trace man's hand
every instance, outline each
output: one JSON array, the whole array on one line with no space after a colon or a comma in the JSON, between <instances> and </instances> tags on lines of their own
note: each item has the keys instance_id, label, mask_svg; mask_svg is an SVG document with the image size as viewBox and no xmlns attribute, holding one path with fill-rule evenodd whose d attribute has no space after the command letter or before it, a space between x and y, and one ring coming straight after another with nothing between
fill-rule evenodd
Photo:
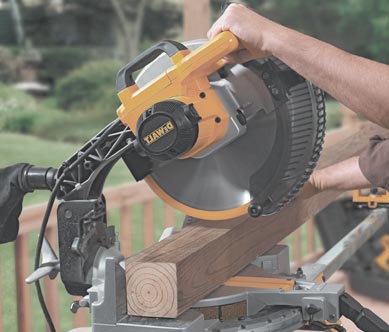
<instances>
[{"instance_id":1,"label":"man's hand","mask_svg":"<svg viewBox=\"0 0 389 332\"><path fill-rule=\"evenodd\" d=\"M356 189L370 188L372 185L362 172L359 165L359 157L353 157L325 168L314 171L306 184L303 188L299 196L305 199L311 197L320 192L327 190L346 191Z\"/></svg>"},{"instance_id":2,"label":"man's hand","mask_svg":"<svg viewBox=\"0 0 389 332\"><path fill-rule=\"evenodd\" d=\"M336 99L355 112L384 127L389 128L389 66L350 54L326 43L283 26L265 18L240 4L231 4L208 32L208 37L211 38L223 31L230 31L238 37L241 43L240 49L229 56L226 60L230 62L244 62L255 58L273 55L277 57L302 76L330 94Z\"/></svg>"},{"instance_id":3,"label":"man's hand","mask_svg":"<svg viewBox=\"0 0 389 332\"><path fill-rule=\"evenodd\" d=\"M277 29L282 29L283 27L263 17L242 5L233 3L234 4L229 5L222 16L214 23L208 34L209 40L219 33L225 31L230 31L240 39L240 49L237 51L231 54L226 58L227 62L237 62L239 63L246 62L253 59L267 56L271 54L266 45L266 40L271 37L267 35L275 33Z\"/></svg>"}]
</instances>

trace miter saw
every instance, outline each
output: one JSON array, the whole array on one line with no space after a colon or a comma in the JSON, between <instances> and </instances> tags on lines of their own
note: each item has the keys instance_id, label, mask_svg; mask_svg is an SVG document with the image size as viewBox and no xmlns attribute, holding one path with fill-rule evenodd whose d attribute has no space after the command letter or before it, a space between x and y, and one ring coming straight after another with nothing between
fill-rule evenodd
<instances>
[{"instance_id":1,"label":"miter saw","mask_svg":"<svg viewBox=\"0 0 389 332\"><path fill-rule=\"evenodd\" d=\"M115 331L141 331L144 319L123 316L123 297L117 296L124 288L124 272L119 264L121 258L113 226L107 226L105 201L102 192L105 180L114 164L122 158L136 181L145 179L158 196L193 218L213 220L234 218L248 213L253 217L275 213L291 201L309 177L319 157L325 131L325 115L323 93L276 58L272 57L250 61L244 64L226 64L222 58L239 48L239 42L231 32L223 32L210 41L199 40L182 44L172 41L164 41L144 52L120 70L117 77L117 91L122 104L117 111L118 117L67 160L57 169L36 167L28 164L17 164L0 171L0 243L15 240L18 230L18 221L24 194L37 189L48 189L52 192L38 241L34 273L28 278L28 282L35 282L43 309L53 331L40 288L39 278L45 275L54 275L59 271L67 291L74 295L91 296L73 305L74 311L78 306L97 305L103 293L103 311L91 313L100 322L93 325L94 331L106 331L104 324L120 318L134 325L117 325ZM57 213L58 223L59 261L44 238L44 233L55 198L60 200ZM159 320L151 330L163 328L169 331L180 329L174 320ZM186 322L201 319L188 312L184 318ZM270 316L275 306L286 304L277 300L271 303ZM186 331L198 331L190 322ZM132 75L142 69L135 82ZM43 262L40 267L40 254L43 246ZM310 315L316 315L313 308Z\"/></svg>"}]
</instances>

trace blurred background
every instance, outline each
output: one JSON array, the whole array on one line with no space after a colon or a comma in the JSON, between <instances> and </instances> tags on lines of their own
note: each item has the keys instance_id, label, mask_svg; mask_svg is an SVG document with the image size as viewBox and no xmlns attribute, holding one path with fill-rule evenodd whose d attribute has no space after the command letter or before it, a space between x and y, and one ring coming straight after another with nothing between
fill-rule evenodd
<instances>
[{"instance_id":1,"label":"blurred background","mask_svg":"<svg viewBox=\"0 0 389 332\"><path fill-rule=\"evenodd\" d=\"M221 0L109 0L104 1L86 0L0 0L0 167L24 161L41 166L57 166L115 117L118 99L115 93L115 80L117 71L132 58L155 43L166 38L181 41L204 37L211 24L220 14ZM275 21L328 42L353 53L389 64L389 0L246 0L240 1ZM32 256L36 242L36 229L31 226L15 244L0 246L0 331L16 331L23 332L44 330L44 321L33 292L21 282L32 269ZM181 224L182 214L163 207L161 202L148 196L150 201L134 201L129 214L127 207L120 203L110 210L111 221L120 229L130 218L132 227L125 246L128 254L136 252L155 241L165 225ZM57 280L55 287L51 286L52 301L50 309L61 331L66 331L73 326L87 323L86 317L78 315L75 319L68 310L70 299ZM346 123L345 114L349 113L328 95L328 109L327 128L334 129ZM308 227L296 239L290 238L288 243L303 243L298 259L321 246L316 233L309 233ZM121 185L132 180L124 165L118 164L108 179L108 188ZM31 206L31 211L40 211L36 204L44 203L47 198L46 193L33 193L26 198L25 206ZM39 226L39 217L26 218L26 224Z\"/></svg>"}]
</instances>

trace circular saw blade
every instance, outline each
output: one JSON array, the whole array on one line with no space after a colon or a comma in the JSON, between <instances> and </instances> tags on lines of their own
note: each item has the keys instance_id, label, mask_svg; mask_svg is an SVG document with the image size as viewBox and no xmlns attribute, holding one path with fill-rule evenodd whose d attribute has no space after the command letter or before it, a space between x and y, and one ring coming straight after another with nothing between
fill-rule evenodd
<instances>
[{"instance_id":1,"label":"circular saw blade","mask_svg":"<svg viewBox=\"0 0 389 332\"><path fill-rule=\"evenodd\" d=\"M320 151L322 139L318 140L319 122L318 101L315 95L315 89L309 82L303 81L290 89L287 102L278 103L263 80L262 73L251 67L237 64L230 68L227 77L214 76L210 78L211 84L220 80L227 81L228 88L244 111L247 120L247 132L231 143L202 158L179 159L166 163L155 162L150 176L145 179L151 187L162 199L191 216L204 219L228 219L246 214L251 201L259 197L264 208L264 214L274 213L289 201L308 178ZM137 79L137 84L141 87L172 65L168 57L161 56L141 72ZM194 49L202 44L203 40L185 43L189 49ZM279 69L288 69L284 64L276 59L272 59ZM259 60L261 64L266 60Z\"/></svg>"}]
</instances>

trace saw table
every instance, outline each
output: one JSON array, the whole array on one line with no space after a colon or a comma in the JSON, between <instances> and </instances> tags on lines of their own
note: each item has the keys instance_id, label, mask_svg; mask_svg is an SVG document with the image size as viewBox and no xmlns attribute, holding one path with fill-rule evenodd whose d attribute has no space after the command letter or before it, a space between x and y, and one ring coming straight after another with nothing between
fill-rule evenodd
<instances>
[{"instance_id":1,"label":"saw table","mask_svg":"<svg viewBox=\"0 0 389 332\"><path fill-rule=\"evenodd\" d=\"M387 209L380 209L373 212L361 223L316 262L299 267L296 274L291 274L288 247L283 245L277 245L265 254L256 258L253 262L237 275L233 277L176 319L167 319L127 316L126 311L125 272L123 265L123 257L120 253L118 243L109 249L101 249L95 261L93 275L93 284L88 293L81 301L73 303L72 309L75 313L80 307L89 307L92 317L92 326L88 331L99 332L161 332L176 331L189 332L212 331L224 332L247 331L257 332L284 331L294 331L298 329L345 331L338 321L342 315L352 320L363 331L379 332L389 331L389 326L345 292L344 285L327 283L326 280L346 262L387 220ZM76 329L69 332L80 331Z\"/></svg>"}]
</instances>

